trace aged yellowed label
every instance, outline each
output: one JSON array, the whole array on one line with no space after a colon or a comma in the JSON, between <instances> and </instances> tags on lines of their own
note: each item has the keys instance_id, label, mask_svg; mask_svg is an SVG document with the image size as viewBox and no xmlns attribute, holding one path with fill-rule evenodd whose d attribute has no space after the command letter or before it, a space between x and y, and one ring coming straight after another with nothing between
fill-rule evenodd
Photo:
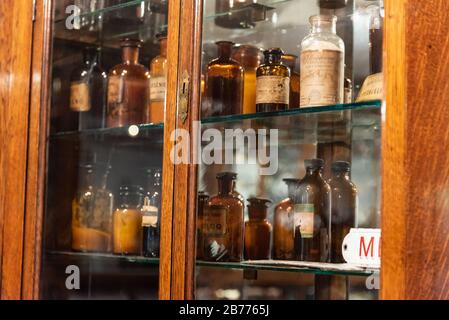
<instances>
[{"instance_id":1,"label":"aged yellowed label","mask_svg":"<svg viewBox=\"0 0 449 320\"><path fill-rule=\"evenodd\" d=\"M361 102L373 100L383 100L383 73L379 73L368 76L365 80L357 98L357 102Z\"/></svg>"},{"instance_id":2,"label":"aged yellowed label","mask_svg":"<svg viewBox=\"0 0 449 320\"><path fill-rule=\"evenodd\" d=\"M225 207L211 206L207 206L204 208L203 229L203 233L209 235L222 235L226 234L226 226L227 210Z\"/></svg>"},{"instance_id":3,"label":"aged yellowed label","mask_svg":"<svg viewBox=\"0 0 449 320\"><path fill-rule=\"evenodd\" d=\"M289 104L290 81L290 77L272 76L261 76L257 77L256 92L256 104L268 103Z\"/></svg>"},{"instance_id":4,"label":"aged yellowed label","mask_svg":"<svg viewBox=\"0 0 449 320\"><path fill-rule=\"evenodd\" d=\"M160 76L162 77L151 77L150 82L150 101L164 101L166 96L166 77Z\"/></svg>"},{"instance_id":5,"label":"aged yellowed label","mask_svg":"<svg viewBox=\"0 0 449 320\"><path fill-rule=\"evenodd\" d=\"M343 89L344 57L343 52L335 50L309 50L301 52L301 84L300 107L309 107L326 105L343 103Z\"/></svg>"},{"instance_id":6,"label":"aged yellowed label","mask_svg":"<svg viewBox=\"0 0 449 320\"><path fill-rule=\"evenodd\" d=\"M313 238L314 224L314 204L298 204L294 206L294 228L300 227L301 237L304 238Z\"/></svg>"},{"instance_id":7,"label":"aged yellowed label","mask_svg":"<svg viewBox=\"0 0 449 320\"><path fill-rule=\"evenodd\" d=\"M85 112L90 110L91 106L89 92L89 88L88 83L84 82L72 82L70 88L70 106L71 110L78 112Z\"/></svg>"},{"instance_id":8,"label":"aged yellowed label","mask_svg":"<svg viewBox=\"0 0 449 320\"><path fill-rule=\"evenodd\" d=\"M123 102L124 90L124 81L122 81L121 77L116 75L114 75L109 77L108 84L108 103L111 104L117 103L121 103Z\"/></svg>"}]
</instances>

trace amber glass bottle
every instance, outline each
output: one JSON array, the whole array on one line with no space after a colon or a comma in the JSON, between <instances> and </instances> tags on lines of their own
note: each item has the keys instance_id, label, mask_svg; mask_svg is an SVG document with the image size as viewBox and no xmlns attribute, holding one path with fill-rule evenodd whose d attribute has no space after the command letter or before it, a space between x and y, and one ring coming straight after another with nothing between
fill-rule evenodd
<instances>
[{"instance_id":1,"label":"amber glass bottle","mask_svg":"<svg viewBox=\"0 0 449 320\"><path fill-rule=\"evenodd\" d=\"M136 186L124 186L120 188L120 203L114 213L113 223L114 239L114 254L131 255L140 255L142 251L142 211L141 211L143 203L143 188Z\"/></svg>"},{"instance_id":2,"label":"amber glass bottle","mask_svg":"<svg viewBox=\"0 0 449 320\"><path fill-rule=\"evenodd\" d=\"M300 180L298 179L284 179L284 181L288 187L288 198L283 200L275 207L273 223L274 223L273 238L273 259L282 260L295 260L294 239L293 217L294 207L294 197L296 188Z\"/></svg>"},{"instance_id":3,"label":"amber glass bottle","mask_svg":"<svg viewBox=\"0 0 449 320\"><path fill-rule=\"evenodd\" d=\"M286 66L282 64L282 57L285 53L279 48L272 48L264 52L265 59L263 64L257 70L256 108L258 112L264 112L284 110L288 108L289 104L290 86L290 69Z\"/></svg>"},{"instance_id":4,"label":"amber glass bottle","mask_svg":"<svg viewBox=\"0 0 449 320\"><path fill-rule=\"evenodd\" d=\"M224 220L225 224L225 239L224 244L226 247L227 254L223 257L223 261L233 261L237 262L243 260L243 245L244 209L244 205L240 199L233 194L233 183L237 176L237 173L226 172L217 174L218 186L218 195L211 197L209 201L209 206L217 205L226 207L226 219ZM209 219L205 213L204 219L205 223Z\"/></svg>"},{"instance_id":5,"label":"amber glass bottle","mask_svg":"<svg viewBox=\"0 0 449 320\"><path fill-rule=\"evenodd\" d=\"M243 113L245 114L256 113L256 72L258 68L262 61L262 57L261 50L255 46L247 45L239 45L235 50L232 56L232 58L241 64L244 69L244 86L243 109Z\"/></svg>"},{"instance_id":6,"label":"amber glass bottle","mask_svg":"<svg viewBox=\"0 0 449 320\"><path fill-rule=\"evenodd\" d=\"M324 262L328 262L329 258L330 204L330 187L323 178L322 173L324 165L324 161L320 159L305 160L306 173L305 177L299 183L295 193L294 218L295 242L295 247L296 259L301 261Z\"/></svg>"},{"instance_id":7,"label":"amber glass bottle","mask_svg":"<svg viewBox=\"0 0 449 320\"><path fill-rule=\"evenodd\" d=\"M207 206L209 199L209 197L205 192L201 191L198 194L198 204L197 225L197 259L204 259L204 239L203 232L204 216L204 212L206 206Z\"/></svg>"},{"instance_id":8,"label":"amber glass bottle","mask_svg":"<svg viewBox=\"0 0 449 320\"><path fill-rule=\"evenodd\" d=\"M94 166L90 165L84 165L80 167L79 184L77 193L72 202L72 249L76 251L89 252L109 252L111 245L111 238L112 230L111 226L112 216L113 197L111 192L107 190L107 180L108 172L104 173L101 183L99 188L95 186Z\"/></svg>"},{"instance_id":9,"label":"amber glass bottle","mask_svg":"<svg viewBox=\"0 0 449 320\"><path fill-rule=\"evenodd\" d=\"M156 56L151 62L150 69L150 73L151 77L150 82L150 104L146 114L146 123L164 123L166 94L167 68L167 37L159 34L160 51L160 55Z\"/></svg>"},{"instance_id":10,"label":"amber glass bottle","mask_svg":"<svg viewBox=\"0 0 449 320\"><path fill-rule=\"evenodd\" d=\"M88 129L103 128L105 119L106 101L107 75L105 71L101 68L99 61L100 49L96 47L86 47L83 52L83 65L75 69L71 74L70 93L70 106L71 118L73 118L73 129L81 130Z\"/></svg>"},{"instance_id":11,"label":"amber glass bottle","mask_svg":"<svg viewBox=\"0 0 449 320\"><path fill-rule=\"evenodd\" d=\"M331 188L332 203L331 212L331 262L336 263L343 263L345 262L342 255L342 245L344 237L349 233L350 229L355 227L356 222L357 200L357 190L355 185L350 179L350 163L342 161L338 161L332 164L332 178L328 181Z\"/></svg>"},{"instance_id":12,"label":"amber glass bottle","mask_svg":"<svg viewBox=\"0 0 449 320\"><path fill-rule=\"evenodd\" d=\"M247 200L249 201L248 210L249 219L245 224L245 251L246 259L251 260L265 260L270 259L270 246L272 227L267 218L267 210L271 202L270 200L257 198L252 198Z\"/></svg>"},{"instance_id":13,"label":"amber glass bottle","mask_svg":"<svg viewBox=\"0 0 449 320\"><path fill-rule=\"evenodd\" d=\"M243 78L244 74L243 67L236 61L231 58L233 43L228 41L220 41L216 43L218 47L218 58L211 61L208 66L206 75L205 96L205 100L203 104L202 117L229 115L238 114L242 114L243 94Z\"/></svg>"},{"instance_id":14,"label":"amber glass bottle","mask_svg":"<svg viewBox=\"0 0 449 320\"><path fill-rule=\"evenodd\" d=\"M289 108L292 109L299 108L300 96L300 74L296 70L296 64L298 56L291 54L285 54L282 58L282 63L288 67L289 67L291 73L290 82Z\"/></svg>"},{"instance_id":15,"label":"amber glass bottle","mask_svg":"<svg viewBox=\"0 0 449 320\"><path fill-rule=\"evenodd\" d=\"M108 108L107 127L119 127L128 125L139 124L144 121L144 115L149 103L150 73L144 66L139 64L139 50L143 41L130 39L126 39L121 42L123 63L110 69L108 83Z\"/></svg>"}]
</instances>

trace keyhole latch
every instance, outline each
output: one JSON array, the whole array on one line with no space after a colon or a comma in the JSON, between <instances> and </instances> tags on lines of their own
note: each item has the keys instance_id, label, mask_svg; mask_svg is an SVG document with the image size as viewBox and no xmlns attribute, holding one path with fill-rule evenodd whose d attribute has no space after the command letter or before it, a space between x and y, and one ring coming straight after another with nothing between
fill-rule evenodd
<instances>
[{"instance_id":1,"label":"keyhole latch","mask_svg":"<svg viewBox=\"0 0 449 320\"><path fill-rule=\"evenodd\" d=\"M188 71L184 71L182 77L180 85L179 103L179 107L180 117L183 124L184 124L188 116L189 101L190 91L190 78L187 72Z\"/></svg>"}]
</instances>

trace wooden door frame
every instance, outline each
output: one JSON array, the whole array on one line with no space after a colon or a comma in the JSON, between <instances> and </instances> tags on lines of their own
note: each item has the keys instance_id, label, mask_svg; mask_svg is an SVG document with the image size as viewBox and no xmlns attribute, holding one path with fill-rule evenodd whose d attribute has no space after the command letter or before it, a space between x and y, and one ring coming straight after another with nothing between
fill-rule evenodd
<instances>
[{"instance_id":1,"label":"wooden door frame","mask_svg":"<svg viewBox=\"0 0 449 320\"><path fill-rule=\"evenodd\" d=\"M23 244L24 249L23 260L23 274L17 275L10 275L11 282L22 288L22 295L15 295L14 298L33 299L39 299L39 284L42 249L42 237L44 216L47 150L47 141L49 130L50 91L52 39L52 10L53 0L37 0L34 28L33 46L29 56L32 60L31 71L31 85L28 135L29 135L27 159L28 165L26 175L27 180L24 231L23 239L18 233L13 240ZM173 195L174 175L175 167L170 160L170 150L173 144L170 140L170 134L178 124L177 119L178 57L179 43L179 17L181 13L181 0L170 0L169 5L168 61L168 82L166 116L164 129L163 180L161 223L161 233L159 279L159 299L171 299L171 291L172 261Z\"/></svg>"}]
</instances>

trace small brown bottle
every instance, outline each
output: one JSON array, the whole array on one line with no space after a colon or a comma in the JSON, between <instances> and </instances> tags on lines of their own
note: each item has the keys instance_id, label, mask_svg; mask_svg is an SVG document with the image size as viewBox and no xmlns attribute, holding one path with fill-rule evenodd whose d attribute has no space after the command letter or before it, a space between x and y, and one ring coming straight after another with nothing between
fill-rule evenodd
<instances>
[{"instance_id":1,"label":"small brown bottle","mask_svg":"<svg viewBox=\"0 0 449 320\"><path fill-rule=\"evenodd\" d=\"M202 258L207 261L213 261L218 262L225 261L229 261L230 246L231 246L229 234L229 229L227 224L229 209L229 207L225 205L212 205L208 204L203 209L204 213L201 233L203 246L202 253L203 254Z\"/></svg>"},{"instance_id":2,"label":"small brown bottle","mask_svg":"<svg viewBox=\"0 0 449 320\"><path fill-rule=\"evenodd\" d=\"M227 211L225 220L226 226L226 240L224 243L226 247L227 253L222 259L222 261L233 261L238 262L243 259L243 245L244 209L244 205L240 199L234 194L233 187L234 182L238 174L230 172L224 172L217 175L218 185L218 195L211 197L208 204L210 206L216 205L225 207ZM203 220L207 220L206 214Z\"/></svg>"},{"instance_id":3,"label":"small brown bottle","mask_svg":"<svg viewBox=\"0 0 449 320\"><path fill-rule=\"evenodd\" d=\"M146 113L146 123L163 123L165 114L167 70L167 36L160 34L162 35L158 35L160 46L160 55L156 56L151 62L150 67L150 73L151 77L150 82L150 103Z\"/></svg>"},{"instance_id":4,"label":"small brown bottle","mask_svg":"<svg viewBox=\"0 0 449 320\"><path fill-rule=\"evenodd\" d=\"M332 164L332 178L328 181L331 188L332 205L331 210L331 262L336 263L343 263L345 262L342 255L342 245L344 237L349 233L350 229L355 227L357 206L357 190L354 184L350 179L350 163L342 161L338 161Z\"/></svg>"},{"instance_id":5,"label":"small brown bottle","mask_svg":"<svg viewBox=\"0 0 449 320\"><path fill-rule=\"evenodd\" d=\"M211 61L208 66L206 75L205 94L205 100L203 104L202 117L218 116L238 114L242 114L243 96L243 81L244 71L242 66L236 61L231 58L232 48L234 43L227 41L220 41L216 43L218 47L218 58Z\"/></svg>"},{"instance_id":6,"label":"small brown bottle","mask_svg":"<svg viewBox=\"0 0 449 320\"><path fill-rule=\"evenodd\" d=\"M300 261L321 262L329 262L329 241L330 227L330 187L323 178L322 173L324 165L324 161L320 159L305 160L306 173L305 177L299 183L295 193L294 217L295 245L296 259Z\"/></svg>"},{"instance_id":7,"label":"small brown bottle","mask_svg":"<svg viewBox=\"0 0 449 320\"><path fill-rule=\"evenodd\" d=\"M203 233L204 213L205 207L206 207L209 200L209 197L205 192L202 191L198 192L198 205L197 226L197 259L201 259L200 260L204 258L204 238Z\"/></svg>"},{"instance_id":8,"label":"small brown bottle","mask_svg":"<svg viewBox=\"0 0 449 320\"><path fill-rule=\"evenodd\" d=\"M239 45L235 50L232 56L232 58L241 64L244 69L244 87L243 110L243 114L250 114L256 112L256 72L258 68L262 61L262 54L260 49L254 46L248 45Z\"/></svg>"},{"instance_id":9,"label":"small brown bottle","mask_svg":"<svg viewBox=\"0 0 449 320\"><path fill-rule=\"evenodd\" d=\"M245 249L246 259L251 260L265 260L270 259L270 244L272 229L271 225L267 219L267 210L271 202L270 200L258 198L252 198L247 200L249 201L248 210L249 219L245 224Z\"/></svg>"},{"instance_id":10,"label":"small brown bottle","mask_svg":"<svg viewBox=\"0 0 449 320\"><path fill-rule=\"evenodd\" d=\"M282 64L282 57L285 53L279 48L273 48L268 50L264 51L265 61L257 70L256 106L257 112L264 112L284 110L288 108L289 104L290 86L290 69L286 66Z\"/></svg>"},{"instance_id":11,"label":"small brown bottle","mask_svg":"<svg viewBox=\"0 0 449 320\"><path fill-rule=\"evenodd\" d=\"M138 62L139 58L139 50L143 41L131 39L126 39L121 41L123 63L110 69L108 83L108 108L107 127L120 127L130 125L143 123L145 111L149 103L150 74L148 70Z\"/></svg>"},{"instance_id":12,"label":"small brown bottle","mask_svg":"<svg viewBox=\"0 0 449 320\"><path fill-rule=\"evenodd\" d=\"M296 70L296 64L298 56L291 54L285 54L282 58L283 64L290 68L291 75L290 80L290 86L289 105L289 109L299 108L300 104L300 74Z\"/></svg>"},{"instance_id":13,"label":"small brown bottle","mask_svg":"<svg viewBox=\"0 0 449 320\"><path fill-rule=\"evenodd\" d=\"M274 226L273 235L273 259L282 260L295 260L294 239L293 219L294 207L294 196L296 188L300 180L298 179L284 179L283 181L288 185L288 197L280 202L274 209L274 217L273 222Z\"/></svg>"}]
</instances>

